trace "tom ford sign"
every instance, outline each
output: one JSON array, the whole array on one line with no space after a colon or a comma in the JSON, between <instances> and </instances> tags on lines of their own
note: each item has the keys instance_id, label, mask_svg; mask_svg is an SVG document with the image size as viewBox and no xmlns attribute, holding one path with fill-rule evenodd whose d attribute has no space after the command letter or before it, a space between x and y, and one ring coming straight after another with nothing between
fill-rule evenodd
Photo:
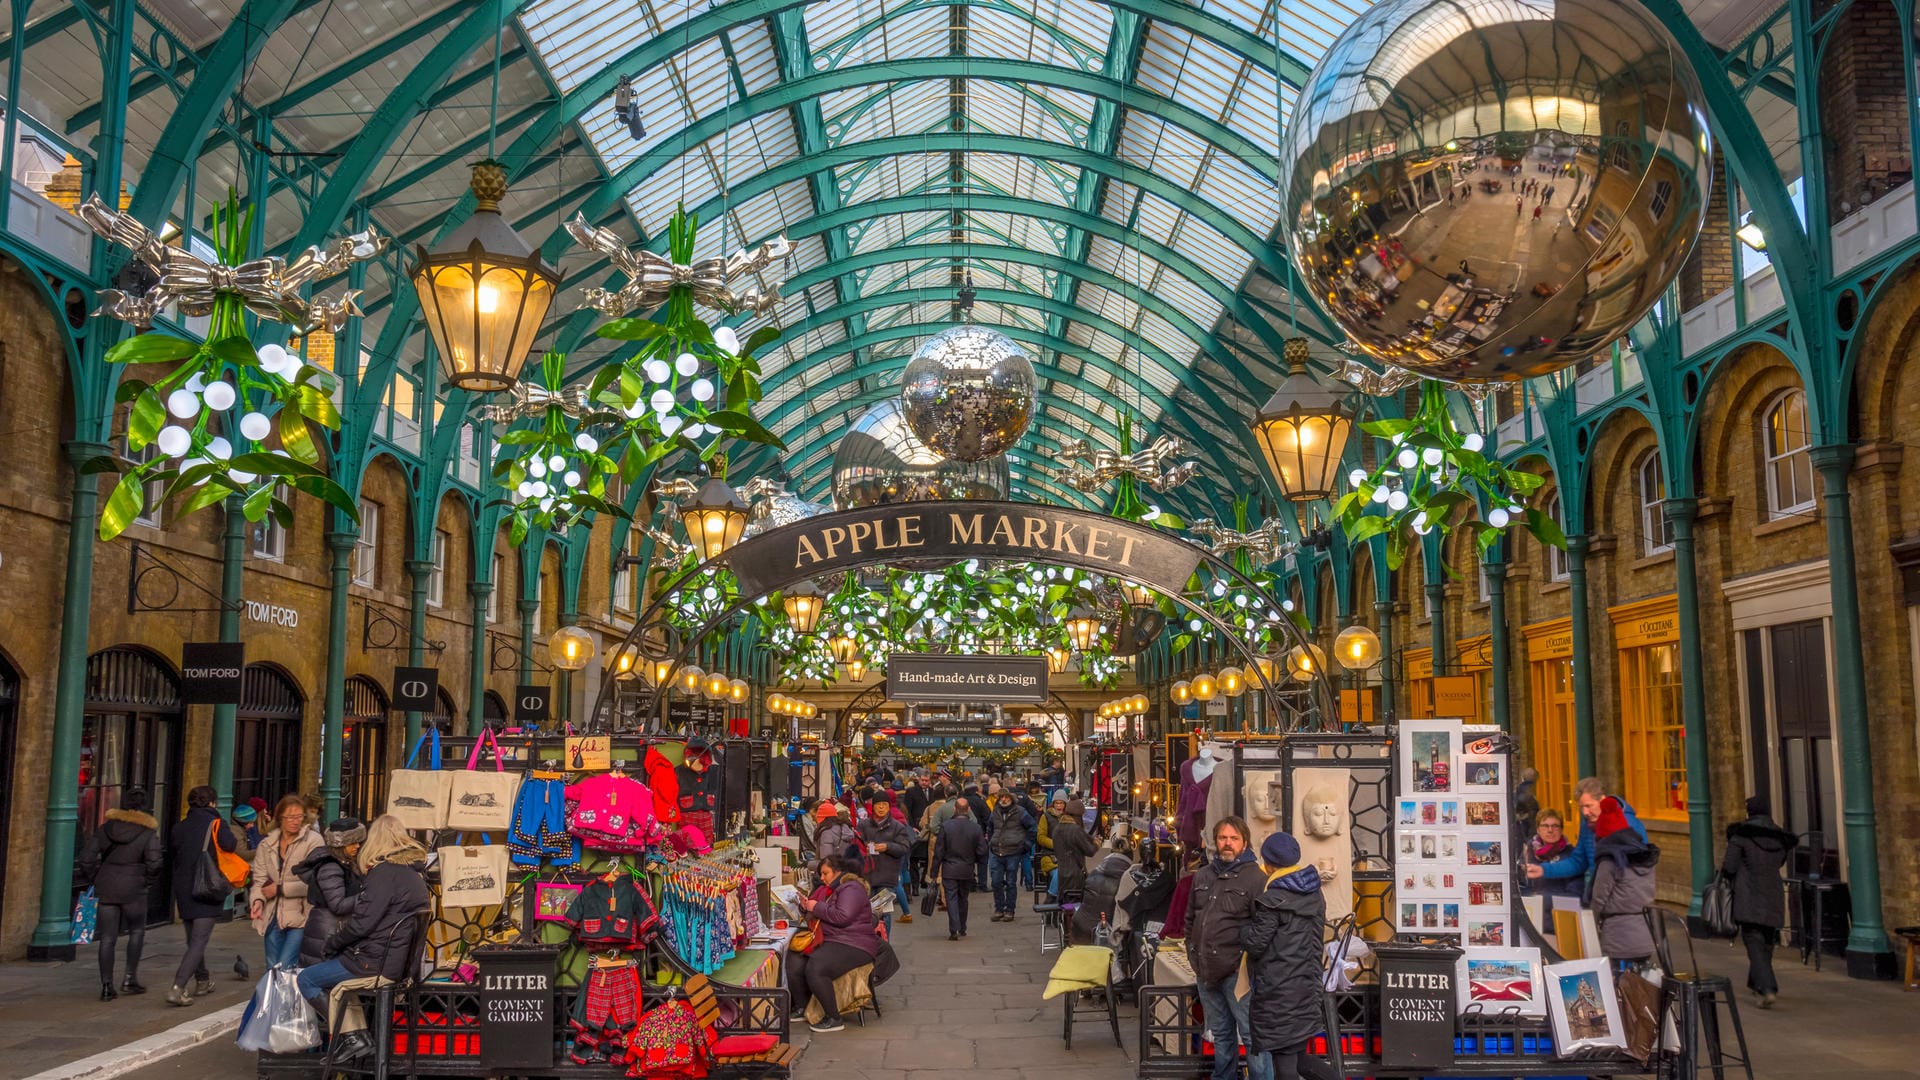
<instances>
[{"instance_id":1,"label":"tom ford sign","mask_svg":"<svg viewBox=\"0 0 1920 1080\"><path fill-rule=\"evenodd\" d=\"M1045 702L1048 694L1048 671L1044 657L947 655L892 653L887 659L887 695L889 700L911 702L983 703L988 702Z\"/></svg>"},{"instance_id":2,"label":"tom ford sign","mask_svg":"<svg viewBox=\"0 0 1920 1080\"><path fill-rule=\"evenodd\" d=\"M726 557L744 596L760 596L820 574L894 560L1020 559L1074 566L1125 578L1175 595L1182 592L1202 559L1202 550L1154 529L1104 515L1049 506L1001 502L933 502L873 507L824 515L760 534L735 546Z\"/></svg>"}]
</instances>

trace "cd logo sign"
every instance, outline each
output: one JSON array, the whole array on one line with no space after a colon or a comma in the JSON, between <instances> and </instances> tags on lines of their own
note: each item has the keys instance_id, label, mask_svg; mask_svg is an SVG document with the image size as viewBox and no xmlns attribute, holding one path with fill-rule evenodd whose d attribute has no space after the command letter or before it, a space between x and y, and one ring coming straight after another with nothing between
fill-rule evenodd
<instances>
[{"instance_id":1,"label":"cd logo sign","mask_svg":"<svg viewBox=\"0 0 1920 1080\"><path fill-rule=\"evenodd\" d=\"M436 709L439 685L439 672L435 667L395 667L391 695L393 708L405 712L432 712Z\"/></svg>"}]
</instances>

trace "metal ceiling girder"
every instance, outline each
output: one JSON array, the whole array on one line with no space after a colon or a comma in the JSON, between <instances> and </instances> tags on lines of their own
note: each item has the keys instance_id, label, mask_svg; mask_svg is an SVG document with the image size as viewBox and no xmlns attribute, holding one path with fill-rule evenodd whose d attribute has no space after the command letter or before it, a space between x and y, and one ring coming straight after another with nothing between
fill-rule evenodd
<instances>
[{"instance_id":1,"label":"metal ceiling girder","mask_svg":"<svg viewBox=\"0 0 1920 1080\"><path fill-rule=\"evenodd\" d=\"M772 19L771 37L780 68L782 85L805 79L811 74L811 52L802 9L790 8L777 13ZM810 156L826 148L827 140L818 95L792 103L790 109L801 155ZM816 217L838 210L840 204L838 189L830 172L823 170L810 176L808 182ZM825 230L823 241L830 263L846 258L851 252L844 228ZM836 277L838 294L844 301L860 294L857 284L849 273ZM866 331L863 318L857 324L850 320L848 326L850 337Z\"/></svg>"},{"instance_id":2,"label":"metal ceiling girder","mask_svg":"<svg viewBox=\"0 0 1920 1080\"><path fill-rule=\"evenodd\" d=\"M467 138L436 157L411 170L387 181L362 198L370 207L378 208L389 199L446 168L464 160L472 160L477 152L483 150L489 139L488 131L482 126ZM538 103L499 119L498 128L499 133L512 132L532 121L548 104Z\"/></svg>"},{"instance_id":3,"label":"metal ceiling girder","mask_svg":"<svg viewBox=\"0 0 1920 1080\"><path fill-rule=\"evenodd\" d=\"M1136 79L1146 31L1146 21L1136 11L1114 10L1105 66L1110 76L1121 86L1130 86ZM1088 149L1110 156L1116 152L1121 128L1121 104L1109 98L1095 99L1087 141ZM1098 174L1088 183L1086 176L1076 193L1072 210L1087 216L1097 216L1107 188L1106 174ZM1067 243L1067 255L1076 263L1085 262L1092 238L1086 229L1071 225ZM1062 277L1056 287L1055 298L1071 302L1078 289L1077 279ZM1064 327L1049 321L1049 331L1063 333Z\"/></svg>"},{"instance_id":4,"label":"metal ceiling girder","mask_svg":"<svg viewBox=\"0 0 1920 1080\"><path fill-rule=\"evenodd\" d=\"M248 65L257 57L280 24L293 13L300 0L248 0L197 69L185 97L178 102L148 160L128 206L129 215L157 232L185 183L186 174L198 160L203 143L237 89ZM113 270L125 264L131 253L116 249L108 266Z\"/></svg>"}]
</instances>

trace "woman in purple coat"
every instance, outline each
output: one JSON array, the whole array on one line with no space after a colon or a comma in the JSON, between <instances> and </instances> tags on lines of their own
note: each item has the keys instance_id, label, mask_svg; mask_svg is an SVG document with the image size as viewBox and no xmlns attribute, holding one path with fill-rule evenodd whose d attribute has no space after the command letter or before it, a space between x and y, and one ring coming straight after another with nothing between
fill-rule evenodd
<instances>
[{"instance_id":1,"label":"woman in purple coat","mask_svg":"<svg viewBox=\"0 0 1920 1080\"><path fill-rule=\"evenodd\" d=\"M844 1029L834 991L834 981L851 970L873 963L881 946L867 886L860 876L858 868L842 855L830 855L822 859L819 870L822 887L814 897L800 901L812 921L817 943L807 954L790 953L787 972L793 1018L803 1017L809 1002L817 999L825 1013L821 1022L810 1027L816 1034Z\"/></svg>"}]
</instances>

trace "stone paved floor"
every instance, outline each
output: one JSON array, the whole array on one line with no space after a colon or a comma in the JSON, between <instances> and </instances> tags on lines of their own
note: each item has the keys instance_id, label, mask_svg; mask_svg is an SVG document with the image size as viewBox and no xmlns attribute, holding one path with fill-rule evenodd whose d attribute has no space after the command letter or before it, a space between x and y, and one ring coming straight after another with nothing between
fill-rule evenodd
<instances>
[{"instance_id":1,"label":"stone paved floor","mask_svg":"<svg viewBox=\"0 0 1920 1080\"><path fill-rule=\"evenodd\" d=\"M804 1080L1118 1080L1130 1076L1136 1036L1132 1008L1120 1010L1127 1051L1117 1049L1104 1025L1089 1016L1075 1026L1075 1049L1068 1053L1060 1038L1060 1003L1039 1001L1051 959L1038 956L1036 916L1025 914L1012 926L976 920L966 940L948 943L943 914L895 929L904 971L879 991L886 1016L833 1034L813 1036L801 1025L794 1038L807 1048L795 1075ZM1778 1009L1761 1012L1744 993L1741 1012L1761 1080L1907 1080L1920 1076L1920 1044L1913 1035L1920 1012L1920 993L1904 994L1894 983L1863 983L1847 979L1832 962L1819 974L1783 953L1778 966L1784 990ZM0 1016L0 1045L49 1036L98 1045L58 1058L65 1061L150 1032L136 1027L155 1012L162 1022L178 1015L150 995L129 1009L85 1000L73 987L73 969L56 975L61 986L49 988L59 1013L35 1004L38 998L17 996L36 970L50 981L60 969L0 965ZM250 1077L252 1060L223 1038L129 1074L135 1080L187 1080ZM1738 949L1704 941L1699 947L1702 966L1744 982L1744 956ZM32 1074L15 1048L0 1055L0 1078ZM239 999L241 984L223 978L216 1007ZM231 963L232 948L223 946L212 955Z\"/></svg>"}]
</instances>

